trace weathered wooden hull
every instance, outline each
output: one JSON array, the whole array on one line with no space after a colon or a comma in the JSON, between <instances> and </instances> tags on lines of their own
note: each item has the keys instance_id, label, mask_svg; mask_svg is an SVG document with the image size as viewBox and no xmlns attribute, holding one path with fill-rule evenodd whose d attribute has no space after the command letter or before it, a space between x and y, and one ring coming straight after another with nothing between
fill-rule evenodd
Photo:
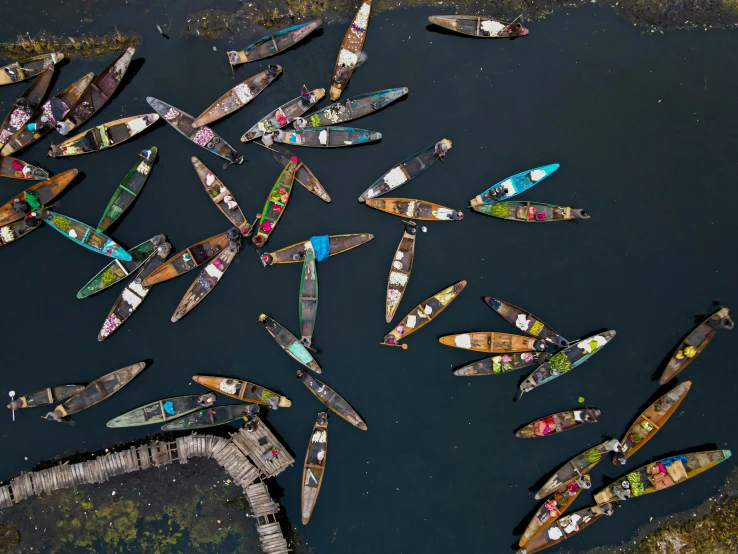
<instances>
[{"instance_id":1,"label":"weathered wooden hull","mask_svg":"<svg viewBox=\"0 0 738 554\"><path fill-rule=\"evenodd\" d=\"M8 157L0 157L0 177L29 180L48 180L49 176L48 172L41 168L32 165L16 158Z\"/></svg>"},{"instance_id":2,"label":"weathered wooden hull","mask_svg":"<svg viewBox=\"0 0 738 554\"><path fill-rule=\"evenodd\" d=\"M528 311L494 297L485 297L484 302L510 324L514 326L530 336L537 338L555 346L563 348L569 346L569 341L559 334L551 327Z\"/></svg>"},{"instance_id":3,"label":"weathered wooden hull","mask_svg":"<svg viewBox=\"0 0 738 554\"><path fill-rule=\"evenodd\" d=\"M577 485L576 490L572 492L567 489L553 494L545 500L529 523L518 543L520 547L524 547L528 542L541 533L555 522L574 502L579 495L584 489ZM553 510L549 509L553 505Z\"/></svg>"},{"instance_id":4,"label":"weathered wooden hull","mask_svg":"<svg viewBox=\"0 0 738 554\"><path fill-rule=\"evenodd\" d=\"M200 115L195 120L193 124L195 128L210 124L229 115L245 106L249 103L257 96L282 73L282 68L278 65L269 65L267 69L245 80L231 89L217 100Z\"/></svg>"},{"instance_id":5,"label":"weathered wooden hull","mask_svg":"<svg viewBox=\"0 0 738 554\"><path fill-rule=\"evenodd\" d=\"M482 16L448 15L440 16L429 16L429 21L434 24L459 34L483 38L515 38L518 36L525 36L529 34L529 30L521 26L519 34L512 35L509 28L511 24Z\"/></svg>"},{"instance_id":6,"label":"weathered wooden hull","mask_svg":"<svg viewBox=\"0 0 738 554\"><path fill-rule=\"evenodd\" d=\"M332 101L338 100L349 81L352 74L356 67L365 42L369 19L371 14L372 0L364 0L357 11L345 35L341 45L334 69L332 84L330 90L330 97ZM344 82L340 82L336 81L337 74L342 65L348 69L348 74Z\"/></svg>"},{"instance_id":7,"label":"weathered wooden hull","mask_svg":"<svg viewBox=\"0 0 738 554\"><path fill-rule=\"evenodd\" d=\"M261 386L250 382L232 378L204 375L196 375L191 378L197 383L227 396L246 402L264 405L269 405L269 398L275 397L278 398L278 407L286 408L291 406L291 401L287 398Z\"/></svg>"},{"instance_id":8,"label":"weathered wooden hull","mask_svg":"<svg viewBox=\"0 0 738 554\"><path fill-rule=\"evenodd\" d=\"M54 66L51 66L40 73L26 90L20 97L25 102L24 106L18 105L17 100L11 110L0 125L0 146L4 146L10 139L13 135L22 130L41 104L51 81L54 71Z\"/></svg>"},{"instance_id":9,"label":"weathered wooden hull","mask_svg":"<svg viewBox=\"0 0 738 554\"><path fill-rule=\"evenodd\" d=\"M299 96L287 102L266 115L250 128L241 138L241 142L248 142L262 137L265 131L272 131L284 127L309 110L321 99L325 96L325 90L321 88L312 90L309 96Z\"/></svg>"},{"instance_id":10,"label":"weathered wooden hull","mask_svg":"<svg viewBox=\"0 0 738 554\"><path fill-rule=\"evenodd\" d=\"M601 413L599 409L587 409L583 410L569 410L555 413L536 420L522 427L515 432L515 436L519 438L534 438L559 434L572 429L578 428L588 423L596 423Z\"/></svg>"},{"instance_id":11,"label":"weathered wooden hull","mask_svg":"<svg viewBox=\"0 0 738 554\"><path fill-rule=\"evenodd\" d=\"M306 189L327 203L332 201L329 195L312 171L307 167L301 159L299 161L295 174L295 180ZM279 143L274 143L271 147L271 153L275 160L285 169L291 158L295 157L293 153Z\"/></svg>"},{"instance_id":12,"label":"weathered wooden hull","mask_svg":"<svg viewBox=\"0 0 738 554\"><path fill-rule=\"evenodd\" d=\"M559 168L559 164L550 164L519 173L495 184L487 189L481 194L469 201L472 208L484 204L491 204L511 198L531 188L549 176ZM498 189L501 191L497 197L493 192Z\"/></svg>"},{"instance_id":13,"label":"weathered wooden hull","mask_svg":"<svg viewBox=\"0 0 738 554\"><path fill-rule=\"evenodd\" d=\"M247 412L248 406L244 404L238 405L228 405L202 409L179 418L164 425L160 428L164 431L193 430L211 427L225 424L242 419Z\"/></svg>"},{"instance_id":14,"label":"weathered wooden hull","mask_svg":"<svg viewBox=\"0 0 738 554\"><path fill-rule=\"evenodd\" d=\"M107 422L106 427L113 428L140 426L153 424L164 423L203 408L198 401L201 395L189 395L163 399L141 406L123 414Z\"/></svg>"},{"instance_id":15,"label":"weathered wooden hull","mask_svg":"<svg viewBox=\"0 0 738 554\"><path fill-rule=\"evenodd\" d=\"M525 353L518 353L499 355L483 359L454 370L455 376L470 376L493 375L501 374L526 368L539 365L547 360L551 355L547 352L529 352Z\"/></svg>"},{"instance_id":16,"label":"weathered wooden hull","mask_svg":"<svg viewBox=\"0 0 738 554\"><path fill-rule=\"evenodd\" d=\"M568 207L535 202L508 201L510 202L497 202L493 204L484 204L471 206L474 211L500 219L512 221L532 223L541 223L561 221L569 221L579 219L587 219L591 218L584 210Z\"/></svg>"},{"instance_id":17,"label":"weathered wooden hull","mask_svg":"<svg viewBox=\"0 0 738 554\"><path fill-rule=\"evenodd\" d=\"M691 361L699 355L709 343L712 339L717 331L722 328L730 330L733 328L733 322L729 315L729 308L721 307L720 309L695 328L682 342L675 353L668 362L663 374L659 381L662 385L666 383L688 366ZM695 351L691 357L684 352L691 347Z\"/></svg>"},{"instance_id":18,"label":"weathered wooden hull","mask_svg":"<svg viewBox=\"0 0 738 554\"><path fill-rule=\"evenodd\" d=\"M466 333L442 336L438 339L440 343L447 346L479 352L492 353L509 353L532 352L541 352L545 350L545 342L537 339L505 333L493 332L468 332Z\"/></svg>"},{"instance_id":19,"label":"weathered wooden hull","mask_svg":"<svg viewBox=\"0 0 738 554\"><path fill-rule=\"evenodd\" d=\"M293 46L297 43L305 38L322 24L322 20L317 20L302 23L277 32L261 39L240 51L228 51L229 62L233 66L259 60L276 55Z\"/></svg>"},{"instance_id":20,"label":"weathered wooden hull","mask_svg":"<svg viewBox=\"0 0 738 554\"><path fill-rule=\"evenodd\" d=\"M398 308L405 291L408 285L412 270L417 229L416 223L411 222L407 222L405 226L403 236L393 257L389 271L385 302L385 317L387 324L392 320Z\"/></svg>"},{"instance_id":21,"label":"weathered wooden hull","mask_svg":"<svg viewBox=\"0 0 738 554\"><path fill-rule=\"evenodd\" d=\"M301 335L301 342L311 344L313 334L317 316L318 302L318 281L315 251L309 240L306 244L306 254L302 269L299 299L299 316Z\"/></svg>"},{"instance_id":22,"label":"weathered wooden hull","mask_svg":"<svg viewBox=\"0 0 738 554\"><path fill-rule=\"evenodd\" d=\"M315 244L315 239L319 238L323 240L328 239L329 248L329 252L328 256L333 256L353 249L374 239L374 234L364 233L361 234L351 234L315 237L311 237L310 241ZM306 251L305 246L307 241L303 241L283 248L279 250L261 255L261 259L264 266L276 264L293 263L300 263L304 261ZM319 262L325 259L318 255L315 259Z\"/></svg>"},{"instance_id":23,"label":"weathered wooden hull","mask_svg":"<svg viewBox=\"0 0 738 554\"><path fill-rule=\"evenodd\" d=\"M294 156L280 174L272 188L267 198L261 214L260 213L255 223L256 231L252 241L259 249L265 245L277 224L280 220L287 206L293 189L295 173L299 160Z\"/></svg>"},{"instance_id":24,"label":"weathered wooden hull","mask_svg":"<svg viewBox=\"0 0 738 554\"><path fill-rule=\"evenodd\" d=\"M154 146L149 149L144 151L139 154L141 158L128 173L118 187L108 204L98 225L98 230L105 231L119 219L133 203L144 186L156 160L158 153L158 148Z\"/></svg>"},{"instance_id":25,"label":"weathered wooden hull","mask_svg":"<svg viewBox=\"0 0 738 554\"><path fill-rule=\"evenodd\" d=\"M56 52L23 59L4 66L0 68L0 86L23 81L35 77L47 68L52 67L64 59L64 54L60 52Z\"/></svg>"},{"instance_id":26,"label":"weathered wooden hull","mask_svg":"<svg viewBox=\"0 0 738 554\"><path fill-rule=\"evenodd\" d=\"M576 456L560 468L552 475L535 495L535 499L540 500L558 491L563 491L569 483L576 481L582 476L590 472L607 454L606 441L585 451Z\"/></svg>"},{"instance_id":27,"label":"weathered wooden hull","mask_svg":"<svg viewBox=\"0 0 738 554\"><path fill-rule=\"evenodd\" d=\"M387 106L408 93L408 87L388 89L359 95L349 98L344 101L334 103L313 113L306 116L308 127L318 127L329 126L347 122L363 117Z\"/></svg>"},{"instance_id":28,"label":"weathered wooden hull","mask_svg":"<svg viewBox=\"0 0 738 554\"><path fill-rule=\"evenodd\" d=\"M285 133L284 140L280 141L275 138L275 142L281 142L293 146L298 146L322 148L335 148L340 147L357 146L382 139L382 133L361 129L345 127L316 127L289 131Z\"/></svg>"},{"instance_id":29,"label":"weathered wooden hull","mask_svg":"<svg viewBox=\"0 0 738 554\"><path fill-rule=\"evenodd\" d=\"M528 542L525 547L519 549L516 554L533 554L555 545L577 534L585 529L593 523L606 515L611 515L614 513L611 505L607 504L603 505L595 505L572 513L557 520L554 524L557 530L556 534L551 536L547 533L543 533L539 534Z\"/></svg>"},{"instance_id":30,"label":"weathered wooden hull","mask_svg":"<svg viewBox=\"0 0 738 554\"><path fill-rule=\"evenodd\" d=\"M28 227L24 220L18 220L0 227L0 246L5 246L14 242L42 226L40 224L35 227Z\"/></svg>"},{"instance_id":31,"label":"weathered wooden hull","mask_svg":"<svg viewBox=\"0 0 738 554\"><path fill-rule=\"evenodd\" d=\"M198 158L193 156L191 162L196 172L206 191L216 206L231 223L244 235L249 234L250 226L238 203L233 209L230 209L226 200L228 198L235 203L235 198L231 192L215 174L202 162Z\"/></svg>"},{"instance_id":32,"label":"weathered wooden hull","mask_svg":"<svg viewBox=\"0 0 738 554\"><path fill-rule=\"evenodd\" d=\"M127 262L132 261L131 255L123 248L108 237L92 228L91 226L68 217L54 212L48 211L45 215L44 221L61 234L70 240L88 249L103 255Z\"/></svg>"},{"instance_id":33,"label":"weathered wooden hull","mask_svg":"<svg viewBox=\"0 0 738 554\"><path fill-rule=\"evenodd\" d=\"M301 512L303 525L308 523L315 506L323 480L327 459L328 437L327 433L328 421L326 412L320 412L315 423L308 446L303 467L301 502Z\"/></svg>"},{"instance_id":34,"label":"weathered wooden hull","mask_svg":"<svg viewBox=\"0 0 738 554\"><path fill-rule=\"evenodd\" d=\"M259 321L263 323L268 332L285 352L296 361L305 367L318 374L322 373L322 370L318 364L304 345L300 343L296 336L274 319L262 313L259 317Z\"/></svg>"},{"instance_id":35,"label":"weathered wooden hull","mask_svg":"<svg viewBox=\"0 0 738 554\"><path fill-rule=\"evenodd\" d=\"M197 243L180 252L145 278L142 283L144 287L150 287L155 284L160 283L184 274L206 263L228 246L230 241L227 236L227 231Z\"/></svg>"},{"instance_id":36,"label":"weathered wooden hull","mask_svg":"<svg viewBox=\"0 0 738 554\"><path fill-rule=\"evenodd\" d=\"M94 127L67 140L58 145L52 145L48 154L53 157L61 157L79 155L106 150L122 143L147 130L159 119L159 114L151 113L116 120Z\"/></svg>"},{"instance_id":37,"label":"weathered wooden hull","mask_svg":"<svg viewBox=\"0 0 738 554\"><path fill-rule=\"evenodd\" d=\"M86 385L59 385L45 388L14 399L22 402L22 408L29 408L46 406L64 401L76 395L84 389ZM9 403L7 408L11 408Z\"/></svg>"},{"instance_id":38,"label":"weathered wooden hull","mask_svg":"<svg viewBox=\"0 0 738 554\"><path fill-rule=\"evenodd\" d=\"M15 198L24 201L26 192L35 192L38 196L38 200L42 206L48 204L61 194L74 179L78 173L78 169L70 169L47 180L36 184L10 199L7 203L0 207L0 226L5 225L23 218L25 214L17 212L13 207Z\"/></svg>"},{"instance_id":39,"label":"weathered wooden hull","mask_svg":"<svg viewBox=\"0 0 738 554\"><path fill-rule=\"evenodd\" d=\"M464 215L462 211L451 209L441 205L416 199L398 198L366 199L366 205L373 208L396 216L415 220L434 221L459 221L463 219Z\"/></svg>"},{"instance_id":40,"label":"weathered wooden hull","mask_svg":"<svg viewBox=\"0 0 738 554\"><path fill-rule=\"evenodd\" d=\"M297 370L297 376L313 394L317 398L332 411L345 420L361 430L365 431L369 428L353 407L334 390L308 373L302 370Z\"/></svg>"}]
</instances>

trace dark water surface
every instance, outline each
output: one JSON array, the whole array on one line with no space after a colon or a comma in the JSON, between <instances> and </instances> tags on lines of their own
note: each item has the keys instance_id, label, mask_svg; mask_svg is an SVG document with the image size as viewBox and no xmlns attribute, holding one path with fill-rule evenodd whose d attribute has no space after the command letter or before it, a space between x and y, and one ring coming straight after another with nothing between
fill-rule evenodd
<instances>
[{"instance_id":1,"label":"dark water surface","mask_svg":"<svg viewBox=\"0 0 738 554\"><path fill-rule=\"evenodd\" d=\"M409 97L354 125L384 133L381 143L332 151L298 150L334 199L328 205L297 185L286 214L268 244L270 251L319 234L374 232L374 242L319 264L320 306L315 336L324 380L349 400L369 424L366 434L331 415L327 476L305 538L319 552L508 552L537 505L530 488L576 454L608 436L620 436L643 406L679 381L660 389L653 379L676 344L718 300L737 307L734 225L737 132L734 119L738 74L731 69L738 43L736 32L680 32L646 35L608 11L585 7L530 25L531 36L514 42L472 40L426 29L428 10L374 15L365 48L370 60L353 75L346 96L407 85ZM281 352L256 319L264 311L297 332L300 265L262 267L252 246L246 246L219 286L196 310L175 325L168 320L196 273L157 286L137 313L111 339L99 344L95 337L121 287L78 301L74 294L108 261L45 229L1 251L0 266L4 309L2 390L24 393L49 385L87 381L141 359L155 362L126 389L95 408L75 416L76 428L41 421L39 410L2 418L0 474L4 479L55 455L99 448L141 437L151 428L107 429L104 422L146 401L203 390L189 381L194 373L214 373L245 378L286 394L295 404L268 417L296 456L299 465L278 477L288 518L299 526L300 466L319 404L294 376L298 366ZM189 160L195 154L231 188L251 221L280 170L266 150L239 142L240 135L268 111L299 94L301 84L327 89L345 24L330 25L296 49L268 61L237 67L238 81L278 62L285 73L249 106L213 127L246 158L246 163L223 170L221 160L190 143L165 124L108 152L57 160L46 158L49 137L19 155L56 173L76 166L85 177L57 203L58 211L93 225L141 149L157 145L161 156L138 202L110 235L128 247L165 232L178 251L229 226L204 193ZM439 319L407 340L408 351L378 345L387 330L383 302L390 259L403 233L401 220L356 203L360 193L393 164L444 137L454 142L447 159L396 193L462 209L475 194L511 174L555 161L562 169L521 198L585 208L593 218L576 225L522 226L469 212L463 222L432 223L418 236L414 271L396 320L429 295L462 278L470 285ZM58 22L32 15L35 2L23 2L14 20L0 23L0 40L44 28L56 32L136 30L144 39L134 58L135 75L91 124L151 111L144 98L154 96L196 115L236 82L226 62L227 41L164 39L155 31L155 20L184 26L186 6L106 6L91 23L80 27L81 14L59 12ZM515 331L481 301L490 294L532 310L571 340L608 328L619 333L610 346L573 373L525 396L518 406L511 401L522 374L468 379L453 377L452 368L483 357L437 344L438 335L472 330ZM677 380L694 379L692 391L672 421L629 463L631 468L676 451L738 447L738 432L732 424L736 333L720 333L709 348ZM647 520L697 505L715 491L733 464L732 460L678 488L632 502L558 551L618 542ZM600 423L556 438L516 440L512 430L544 414L576 407L579 395L602 411ZM61 68L55 92L88 71L101 71L109 58L75 59ZM592 474L595 489L624 472L603 461ZM3 113L25 85L0 88ZM0 182L0 196L9 197L25 184L7 179ZM242 48L263 30L237 39ZM574 507L585 507L592 497L584 493Z\"/></svg>"}]
</instances>

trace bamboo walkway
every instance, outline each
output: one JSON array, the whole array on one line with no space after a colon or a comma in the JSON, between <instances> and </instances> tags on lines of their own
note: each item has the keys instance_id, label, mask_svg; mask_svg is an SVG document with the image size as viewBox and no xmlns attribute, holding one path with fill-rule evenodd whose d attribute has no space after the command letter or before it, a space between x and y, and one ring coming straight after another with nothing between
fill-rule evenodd
<instances>
[{"instance_id":1,"label":"bamboo walkway","mask_svg":"<svg viewBox=\"0 0 738 554\"><path fill-rule=\"evenodd\" d=\"M196 457L213 458L244 491L256 521L261 547L265 554L288 554L287 543L276 515L281 507L271 498L263 480L277 475L293 464L294 460L262 420L257 417L257 427L251 432L243 428L231 434L230 439L207 435L192 434L169 442L153 442L104 455L88 461L72 464L67 462L39 471L22 473L0 488L0 509L9 508L31 496L80 485L108 482L111 477L172 463L176 461L183 464ZM275 456L272 449L278 450Z\"/></svg>"}]
</instances>

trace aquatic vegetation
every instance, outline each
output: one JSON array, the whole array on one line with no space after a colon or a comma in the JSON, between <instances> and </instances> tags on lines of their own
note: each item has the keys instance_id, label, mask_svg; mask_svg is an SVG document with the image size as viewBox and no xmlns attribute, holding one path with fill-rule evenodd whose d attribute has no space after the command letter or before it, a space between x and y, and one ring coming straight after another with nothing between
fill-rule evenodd
<instances>
[{"instance_id":1,"label":"aquatic vegetation","mask_svg":"<svg viewBox=\"0 0 738 554\"><path fill-rule=\"evenodd\" d=\"M20 540L20 535L16 528L11 524L0 524L0 551L3 551L9 548L18 544Z\"/></svg>"},{"instance_id":2,"label":"aquatic vegetation","mask_svg":"<svg viewBox=\"0 0 738 554\"><path fill-rule=\"evenodd\" d=\"M42 31L36 39L26 35L19 35L15 42L0 43L0 54L17 59L55 52L62 52L66 57L102 55L111 52L118 52L140 44L140 38L133 34L121 33L117 31L100 36L83 36L79 37L63 36L56 36Z\"/></svg>"}]
</instances>

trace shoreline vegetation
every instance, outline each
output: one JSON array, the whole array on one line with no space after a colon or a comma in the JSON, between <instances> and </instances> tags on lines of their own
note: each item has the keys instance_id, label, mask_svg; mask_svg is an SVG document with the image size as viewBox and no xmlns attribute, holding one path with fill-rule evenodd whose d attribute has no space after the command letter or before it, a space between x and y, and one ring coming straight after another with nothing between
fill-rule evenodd
<instances>
[{"instance_id":1,"label":"shoreline vegetation","mask_svg":"<svg viewBox=\"0 0 738 554\"><path fill-rule=\"evenodd\" d=\"M62 52L67 59L76 56L93 56L122 51L140 44L140 37L134 34L121 33L116 30L103 36L57 36L44 31L34 38L26 35L19 35L15 41L0 43L0 55L16 60L56 52Z\"/></svg>"}]
</instances>

